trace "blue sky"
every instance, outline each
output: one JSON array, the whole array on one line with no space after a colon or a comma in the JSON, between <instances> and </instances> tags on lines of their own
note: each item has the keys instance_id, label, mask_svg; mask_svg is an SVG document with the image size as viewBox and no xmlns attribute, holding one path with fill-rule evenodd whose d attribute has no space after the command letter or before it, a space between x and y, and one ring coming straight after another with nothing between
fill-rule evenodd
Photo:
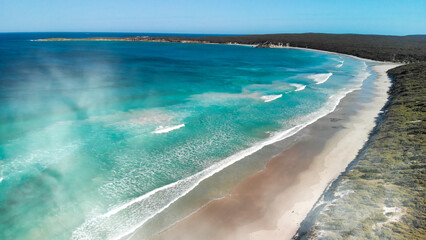
<instances>
[{"instance_id":1,"label":"blue sky","mask_svg":"<svg viewBox=\"0 0 426 240\"><path fill-rule=\"evenodd\" d=\"M154 0L46 0L0 0L0 32L98 32L136 32L201 33L236 34L321 32L330 33L354 33L395 35L418 34L426 34L426 0L285 0Z\"/></svg>"}]
</instances>

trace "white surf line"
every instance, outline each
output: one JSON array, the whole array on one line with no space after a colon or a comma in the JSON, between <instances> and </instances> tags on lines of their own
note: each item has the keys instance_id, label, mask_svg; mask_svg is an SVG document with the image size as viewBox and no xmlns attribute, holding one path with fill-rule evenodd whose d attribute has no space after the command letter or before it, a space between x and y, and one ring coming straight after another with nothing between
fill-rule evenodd
<instances>
[{"instance_id":1,"label":"white surf line","mask_svg":"<svg viewBox=\"0 0 426 240\"><path fill-rule=\"evenodd\" d=\"M117 240L127 236L135 231L139 228L145 223L159 213L163 211L167 208L172 204L195 188L199 183L208 178L212 176L216 173L231 165L236 162L258 151L264 147L291 136L295 134L303 128L304 128L304 125L299 125L292 128L277 134L271 138L259 144L253 146L229 157L218 163L200 172L185 179L183 179L173 183L154 190L119 207L99 217L108 217L117 213L138 202L151 196L160 191L168 189L175 186L184 181L190 181L195 178L195 181L192 186L177 196L173 199L166 205L160 209L155 213L129 230L115 238ZM203 176L202 178L196 179L198 176ZM317 120L311 121L313 122Z\"/></svg>"},{"instance_id":2,"label":"white surf line","mask_svg":"<svg viewBox=\"0 0 426 240\"><path fill-rule=\"evenodd\" d=\"M4 178L2 177L0 177L0 184L2 182Z\"/></svg>"},{"instance_id":3,"label":"white surf line","mask_svg":"<svg viewBox=\"0 0 426 240\"><path fill-rule=\"evenodd\" d=\"M331 103L332 105L330 110L326 111L323 108L306 116L306 119L310 119L306 123L298 125L294 127L275 134L269 138L247 149L241 151L193 175L156 189L132 200L120 206L115 208L104 214L87 221L83 225L87 224L100 218L107 218L129 207L134 204L139 202L161 191L163 191L182 183L194 181L188 188L170 200L170 202L130 229L123 233L116 233L120 236L115 236L114 239L119 240L133 233L145 223L167 208L172 204L192 190L204 180L240 160L264 148L264 147L292 136L307 126L315 122L321 118L334 111L342 99L348 94L356 90L361 88L363 81L368 78L369 74L364 75L360 85L342 93L334 95L333 99L337 100ZM74 236L75 230L73 233L72 239L79 239L81 238ZM77 231L83 226L80 226L76 231ZM314 117L310 117L313 115L317 115Z\"/></svg>"},{"instance_id":4,"label":"white surf line","mask_svg":"<svg viewBox=\"0 0 426 240\"><path fill-rule=\"evenodd\" d=\"M270 102L282 97L282 94L278 94L280 95L269 95L261 96L261 99L265 101L263 102Z\"/></svg>"},{"instance_id":5,"label":"white surf line","mask_svg":"<svg viewBox=\"0 0 426 240\"><path fill-rule=\"evenodd\" d=\"M301 124L289 129L282 132L278 133L265 141L257 145L253 146L227 158L220 162L196 174L191 176L186 179L180 180L174 183L164 186L136 199L135 199L120 207L104 215L109 216L113 214L117 213L121 210L126 208L135 203L150 196L159 191L167 189L176 185L180 182L198 176L206 174L203 178L197 179L195 183L189 188L181 194L174 199L168 204L162 208L150 217L146 219L142 222L128 231L120 235L116 240L118 240L132 233L142 226L146 222L152 218L159 213L163 211L167 208L172 204L195 188L199 183L236 162L264 148L264 147L285 139L292 136L307 126L315 122L319 119L334 111L341 99L349 93L353 91L352 90L345 93L334 105L331 111L327 111L308 122L304 124Z\"/></svg>"},{"instance_id":6,"label":"white surf line","mask_svg":"<svg viewBox=\"0 0 426 240\"><path fill-rule=\"evenodd\" d=\"M327 81L333 74L331 73L326 73L324 74L315 74L308 76L308 78L313 80L317 83L315 84L321 84Z\"/></svg>"},{"instance_id":7,"label":"white surf line","mask_svg":"<svg viewBox=\"0 0 426 240\"><path fill-rule=\"evenodd\" d=\"M305 89L306 87L306 85L300 84L289 84L292 86L296 87L296 90L294 91L301 91Z\"/></svg>"},{"instance_id":8,"label":"white surf line","mask_svg":"<svg viewBox=\"0 0 426 240\"><path fill-rule=\"evenodd\" d=\"M183 196L192 190L204 180L240 160L248 156L249 156L267 146L292 136L307 126L315 122L319 119L334 111L341 99L356 88L345 93L340 96L337 96L337 101L333 103L332 108L328 111L321 112L322 109L311 115L318 114L315 118L310 118L311 120L303 124L298 125L285 131L279 132L264 141L257 144L247 149L241 151L217 163L202 171L184 179L175 182L156 189L130 201L106 213L95 218L96 219L103 218L107 218L149 197L157 193L171 188L183 182L194 181L188 188L176 196L166 205L159 209L148 217L135 226L123 233L117 233L120 235L113 239L121 239L131 234L139 228L145 223L159 213L163 211Z\"/></svg>"},{"instance_id":9,"label":"white surf line","mask_svg":"<svg viewBox=\"0 0 426 240\"><path fill-rule=\"evenodd\" d=\"M157 134L165 133L181 128L185 126L185 124L179 124L181 125L169 126L161 126L157 127L154 131L151 132Z\"/></svg>"}]
</instances>

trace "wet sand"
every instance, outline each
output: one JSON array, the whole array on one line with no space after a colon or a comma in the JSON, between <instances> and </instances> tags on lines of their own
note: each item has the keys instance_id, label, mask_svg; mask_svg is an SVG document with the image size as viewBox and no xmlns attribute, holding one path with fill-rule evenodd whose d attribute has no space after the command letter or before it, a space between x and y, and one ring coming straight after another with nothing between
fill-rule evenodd
<instances>
[{"instance_id":1,"label":"wet sand","mask_svg":"<svg viewBox=\"0 0 426 240\"><path fill-rule=\"evenodd\" d=\"M351 162L367 140L369 133L375 125L375 119L387 100L387 91L390 86L390 81L385 71L398 65L385 63L372 66L378 77L372 82L365 81L362 88L347 95L339 104L335 111L320 119L285 141L295 141L295 144L270 160L267 164L265 169L245 179L234 188L230 194L223 198L212 201L205 206L183 220L152 238L153 239L193 240L197 239L290 239L296 232L300 224L328 185L343 172L347 166Z\"/></svg>"}]
</instances>

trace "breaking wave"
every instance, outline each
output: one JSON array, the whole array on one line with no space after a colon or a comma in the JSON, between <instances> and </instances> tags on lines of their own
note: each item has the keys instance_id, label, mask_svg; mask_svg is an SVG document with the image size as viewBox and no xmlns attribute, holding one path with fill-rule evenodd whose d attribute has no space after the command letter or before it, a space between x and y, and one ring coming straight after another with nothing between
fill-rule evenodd
<instances>
[{"instance_id":1,"label":"breaking wave","mask_svg":"<svg viewBox=\"0 0 426 240\"><path fill-rule=\"evenodd\" d=\"M300 84L290 84L291 86L296 87L296 90L294 91L301 91L305 89L306 87L306 85Z\"/></svg>"},{"instance_id":2,"label":"breaking wave","mask_svg":"<svg viewBox=\"0 0 426 240\"><path fill-rule=\"evenodd\" d=\"M181 128L185 126L185 124L179 124L181 125L169 126L160 126L155 129L152 133L158 134L165 133Z\"/></svg>"},{"instance_id":3,"label":"breaking wave","mask_svg":"<svg viewBox=\"0 0 426 240\"><path fill-rule=\"evenodd\" d=\"M341 91L330 97L328 101L322 108L317 111L300 118L294 120L293 127L274 133L268 138L230 156L220 161L193 175L153 190L143 195L111 209L106 213L86 221L72 233L72 239L120 239L130 235L145 223L167 208L172 204L195 188L204 180L212 176L218 172L264 148L264 147L292 136L307 126L315 122L319 119L334 111L341 100L349 93L360 88L363 82L370 74L364 69L356 78L357 84L351 88ZM279 95L275 95L277 99Z\"/></svg>"},{"instance_id":4,"label":"breaking wave","mask_svg":"<svg viewBox=\"0 0 426 240\"><path fill-rule=\"evenodd\" d=\"M282 97L282 94L278 94L280 95L266 95L261 97L262 100L264 100L264 102L270 102Z\"/></svg>"},{"instance_id":5,"label":"breaking wave","mask_svg":"<svg viewBox=\"0 0 426 240\"><path fill-rule=\"evenodd\" d=\"M317 83L315 84L321 84L326 82L333 74L331 73L327 73L325 74L316 74L308 76L308 78L313 80Z\"/></svg>"}]
</instances>

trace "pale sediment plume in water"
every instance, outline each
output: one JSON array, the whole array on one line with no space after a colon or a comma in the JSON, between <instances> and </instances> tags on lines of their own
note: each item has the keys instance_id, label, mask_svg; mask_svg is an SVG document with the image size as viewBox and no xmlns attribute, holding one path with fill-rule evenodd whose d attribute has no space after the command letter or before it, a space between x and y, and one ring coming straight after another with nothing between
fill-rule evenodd
<instances>
[{"instance_id":1,"label":"pale sediment plume in water","mask_svg":"<svg viewBox=\"0 0 426 240\"><path fill-rule=\"evenodd\" d=\"M156 189L113 209L108 212L93 219L87 221L76 230L73 233L72 239L101 239L100 236L105 235L109 237L105 239L120 239L127 236L135 231L146 222L159 213L163 211L178 199L193 189L203 180L224 169L234 163L258 151L263 148L276 142L281 141L295 134L305 127L315 122L329 113L334 111L341 99L356 88L345 91L342 91L333 96L324 107L315 112L303 117L297 125L289 129L277 132L270 137L219 162L193 175L175 182ZM153 208L148 208L151 204Z\"/></svg>"},{"instance_id":2,"label":"pale sediment plume in water","mask_svg":"<svg viewBox=\"0 0 426 240\"><path fill-rule=\"evenodd\" d=\"M333 96L323 108L300 119L300 123L292 128L273 134L271 137L229 157L214 165L194 175L150 192L119 207L111 211L99 218L87 222L76 231L73 234L74 239L79 239L79 236L85 236L96 237L98 233L103 233L108 232L113 236L118 236L110 239L120 239L132 233L146 222L157 214L165 209L178 199L189 192L203 180L222 170L232 164L258 151L264 147L294 135L305 127L315 122L329 113L334 111L341 99L351 92L357 89L369 75L363 74L359 76L360 83L347 91L342 91ZM164 198L155 200L149 198L156 198L157 193L161 196L171 197L168 201L167 205L159 208L156 212L150 213L150 216L144 216L143 212L139 212L142 206L140 202L144 201L155 202L160 201L164 201ZM118 222L110 218L117 214L120 214L124 212L130 213L132 217L127 215ZM128 229L127 222L137 218L141 218L138 226ZM123 224L121 229L111 227L116 225ZM122 231L124 228L126 232ZM96 228L102 229L93 229Z\"/></svg>"},{"instance_id":3,"label":"pale sediment plume in water","mask_svg":"<svg viewBox=\"0 0 426 240\"><path fill-rule=\"evenodd\" d=\"M313 80L317 83L315 84L322 84L326 82L333 74L331 73L327 73L325 74L316 74L308 76L308 78Z\"/></svg>"},{"instance_id":4,"label":"pale sediment plume in water","mask_svg":"<svg viewBox=\"0 0 426 240\"><path fill-rule=\"evenodd\" d=\"M7 78L26 80L0 89L0 104L6 117L0 120L7 123L0 126L0 142L10 142L0 146L0 152L6 153L0 176L4 178L1 182L0 203L18 202L1 209L0 221L4 223L5 232L0 231L0 239L25 239L29 237L37 239L115 239L130 233L168 207L204 179L265 146L286 137L301 128L323 110L327 113L344 90L352 89L362 62L345 58L345 72L335 72L327 88L301 88L314 82L305 78L307 69L313 73L331 73L339 62L324 54L321 65L311 61L317 53L298 51L290 54L285 51L260 51L238 46L194 45L163 44L120 42L102 43L95 50L91 44L76 42L62 42L58 45L27 42L11 55L16 59L29 59L19 64L13 64L6 55L0 55L1 60L10 71ZM235 59L235 53L246 53L253 67L259 67L258 71L246 70L247 62ZM73 49L77 43L95 65L87 67L83 57ZM172 66L167 58L161 58L177 52L188 61L178 61ZM136 49L142 57L138 61L148 68L134 71ZM37 47L50 50L48 56L31 54ZM40 224L30 226L24 224L30 221ZM34 206L23 212L21 206ZM293 69L283 75L282 68ZM52 228L51 222L63 223ZM30 176L36 176L38 181L31 181ZM50 189L65 189L58 193ZM1 74L0 81L8 80ZM56 176L61 181L50 181ZM205 57L199 60L200 51ZM34 68L33 72L21 71ZM290 58L298 61L282 61ZM304 84L297 87L291 83ZM72 209L79 206L78 213ZM36 121L25 121L36 117ZM20 134L29 130L31 134ZM59 231L65 235L57 237ZM23 179L25 184L17 184ZM197 67L205 65L210 68Z\"/></svg>"}]
</instances>

